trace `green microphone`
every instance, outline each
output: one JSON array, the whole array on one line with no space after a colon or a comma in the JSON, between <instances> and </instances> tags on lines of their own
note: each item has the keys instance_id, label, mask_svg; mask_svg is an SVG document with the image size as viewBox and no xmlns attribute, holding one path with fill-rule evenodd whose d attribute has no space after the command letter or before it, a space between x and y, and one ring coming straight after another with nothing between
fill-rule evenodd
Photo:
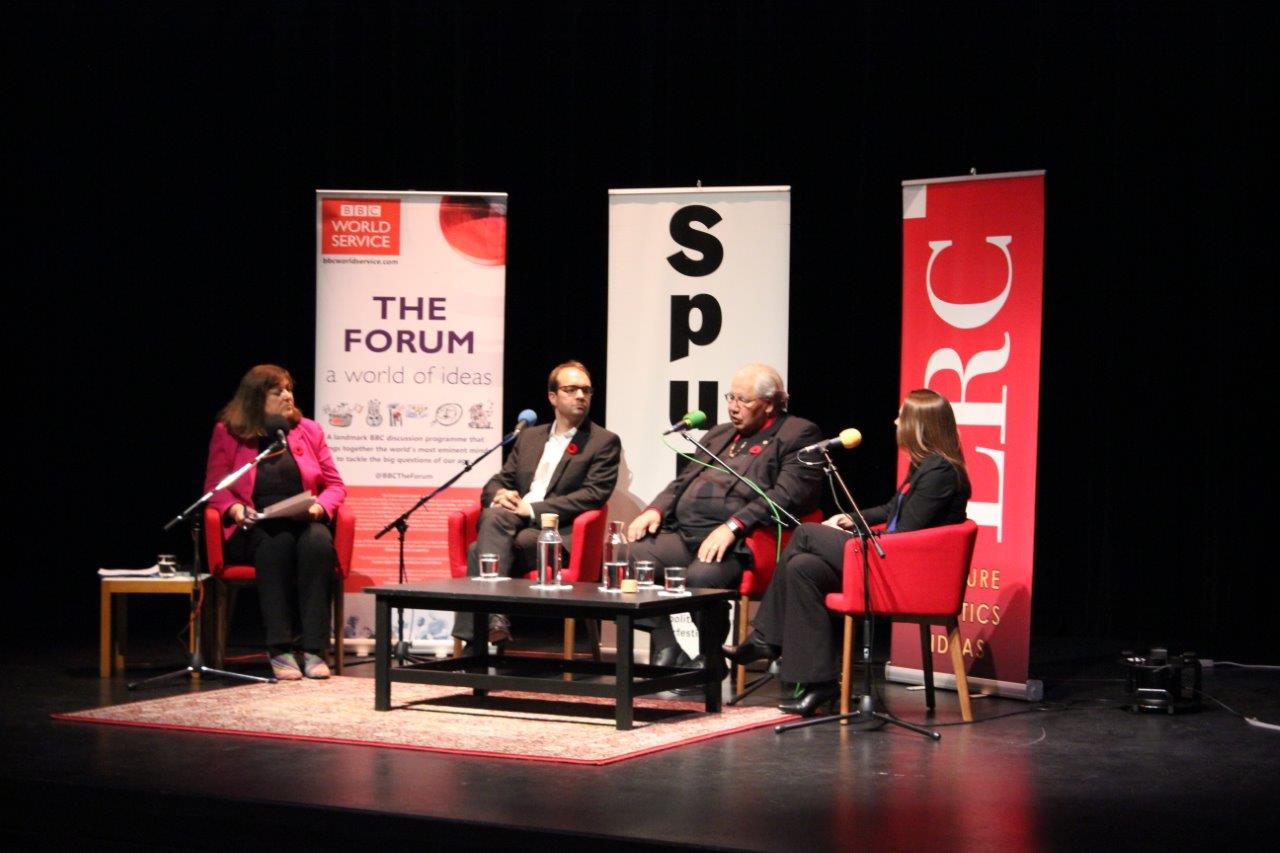
<instances>
[{"instance_id":1,"label":"green microphone","mask_svg":"<svg viewBox=\"0 0 1280 853\"><path fill-rule=\"evenodd\" d=\"M702 410L695 410L688 413L675 423L661 435L667 435L692 429L696 429L702 427L707 421L707 416Z\"/></svg>"}]
</instances>

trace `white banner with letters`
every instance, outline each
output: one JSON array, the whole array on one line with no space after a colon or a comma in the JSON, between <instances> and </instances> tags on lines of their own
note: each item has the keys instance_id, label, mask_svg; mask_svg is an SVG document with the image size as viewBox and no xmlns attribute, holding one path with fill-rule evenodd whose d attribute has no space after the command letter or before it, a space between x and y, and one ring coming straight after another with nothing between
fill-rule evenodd
<instances>
[{"instance_id":1,"label":"white banner with letters","mask_svg":"<svg viewBox=\"0 0 1280 853\"><path fill-rule=\"evenodd\" d=\"M398 580L399 559L396 532L375 540L374 535L424 495L460 471L464 463L500 441L502 432L506 224L506 194L338 191L316 192L317 266L316 412L348 489L347 504L357 515L357 537L347 591ZM412 582L448 576L444 523L448 511L473 504L484 482L500 467L501 455L497 452L411 516L405 542L406 573ZM415 638L447 639L448 620L415 613L407 634ZM363 635L365 626L349 624L347 634Z\"/></svg>"},{"instance_id":2,"label":"white banner with letters","mask_svg":"<svg viewBox=\"0 0 1280 853\"><path fill-rule=\"evenodd\" d=\"M765 362L787 375L789 297L790 187L689 188L609 191L609 285L607 426L623 437L624 464L611 506L610 519L630 520L676 475L676 459L659 435L689 410L703 410L708 416L707 428L728 419L724 395L734 371L746 362ZM674 435L669 442L684 451L692 446Z\"/></svg>"},{"instance_id":3,"label":"white banner with letters","mask_svg":"<svg viewBox=\"0 0 1280 853\"><path fill-rule=\"evenodd\" d=\"M627 521L640 513L677 473L676 456L660 435L690 410L703 410L708 417L706 428L728 420L724 395L735 370L747 362L769 363L787 377L789 300L790 188L784 186L611 190L609 196L609 293L606 425L623 438L623 456L618 485L610 502L610 519ZM691 655L698 653L696 631L684 613L673 620L678 639ZM694 449L684 438L672 435L665 440L682 452ZM704 430L689 431L697 439Z\"/></svg>"}]
</instances>

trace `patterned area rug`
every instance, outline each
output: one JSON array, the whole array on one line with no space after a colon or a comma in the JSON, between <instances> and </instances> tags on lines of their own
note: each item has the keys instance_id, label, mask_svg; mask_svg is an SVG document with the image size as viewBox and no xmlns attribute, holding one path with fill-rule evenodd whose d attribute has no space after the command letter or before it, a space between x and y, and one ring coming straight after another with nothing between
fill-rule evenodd
<instances>
[{"instance_id":1,"label":"patterned area rug","mask_svg":"<svg viewBox=\"0 0 1280 853\"><path fill-rule=\"evenodd\" d=\"M239 686L52 716L56 719L153 728L351 744L484 756L599 765L793 719L768 706L725 708L721 714L705 714L701 701L635 700L635 728L627 732L614 729L614 703L604 699L502 691L481 698L459 688L394 683L392 711L373 711L374 681L367 678L335 677L328 680Z\"/></svg>"}]
</instances>

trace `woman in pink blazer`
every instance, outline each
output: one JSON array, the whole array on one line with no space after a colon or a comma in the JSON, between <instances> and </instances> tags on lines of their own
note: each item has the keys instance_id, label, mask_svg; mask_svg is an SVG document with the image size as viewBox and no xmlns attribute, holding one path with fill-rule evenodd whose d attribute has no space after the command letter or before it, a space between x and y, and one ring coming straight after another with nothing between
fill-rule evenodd
<instances>
[{"instance_id":1,"label":"woman in pink blazer","mask_svg":"<svg viewBox=\"0 0 1280 853\"><path fill-rule=\"evenodd\" d=\"M230 486L215 493L209 504L220 512L227 561L254 565L261 609L273 672L278 681L329 677L329 670L321 656L329 636L329 604L336 556L329 524L347 494L319 424L304 417L294 404L292 376L276 365L257 365L244 376L232 400L221 410L210 442L204 489L208 490L271 444L266 421L288 424L288 451L272 454ZM304 491L310 492L315 499L300 518L257 519L259 510Z\"/></svg>"}]
</instances>

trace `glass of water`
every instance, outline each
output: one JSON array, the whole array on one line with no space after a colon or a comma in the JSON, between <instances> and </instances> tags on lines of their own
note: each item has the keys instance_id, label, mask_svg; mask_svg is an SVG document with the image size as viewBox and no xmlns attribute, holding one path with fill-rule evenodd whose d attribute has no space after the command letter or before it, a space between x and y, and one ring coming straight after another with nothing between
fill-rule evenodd
<instances>
[{"instance_id":1,"label":"glass of water","mask_svg":"<svg viewBox=\"0 0 1280 853\"><path fill-rule=\"evenodd\" d=\"M655 562L648 560L642 560L635 563L635 575L638 587L642 588L655 586Z\"/></svg>"},{"instance_id":2,"label":"glass of water","mask_svg":"<svg viewBox=\"0 0 1280 853\"><path fill-rule=\"evenodd\" d=\"M479 562L480 578L483 580L492 580L498 578L498 572L499 562L497 554L489 553L484 553L479 555Z\"/></svg>"},{"instance_id":3,"label":"glass of water","mask_svg":"<svg viewBox=\"0 0 1280 853\"><path fill-rule=\"evenodd\" d=\"M610 592L620 592L626 569L626 561L605 561L602 566L602 590Z\"/></svg>"},{"instance_id":4,"label":"glass of water","mask_svg":"<svg viewBox=\"0 0 1280 853\"><path fill-rule=\"evenodd\" d=\"M669 593L677 593L684 592L686 588L686 573L687 571L685 567L667 567L664 571L664 584L665 590Z\"/></svg>"}]
</instances>

